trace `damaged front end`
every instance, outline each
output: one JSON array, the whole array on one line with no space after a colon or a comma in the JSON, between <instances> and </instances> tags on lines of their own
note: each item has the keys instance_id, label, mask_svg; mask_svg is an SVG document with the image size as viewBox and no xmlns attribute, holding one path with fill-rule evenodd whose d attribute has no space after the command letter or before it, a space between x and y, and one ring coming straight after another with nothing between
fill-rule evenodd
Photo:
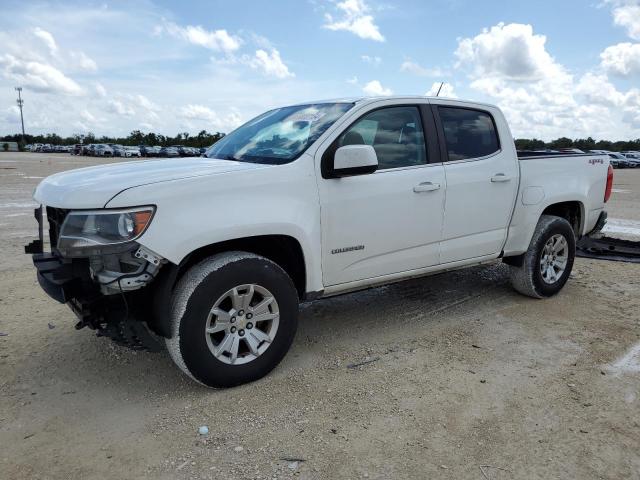
<instances>
[{"instance_id":1,"label":"damaged front end","mask_svg":"<svg viewBox=\"0 0 640 480\"><path fill-rule=\"evenodd\" d=\"M66 303L78 317L76 329L88 327L97 331L98 336L106 336L118 343L135 349L158 350L160 345L149 330L155 324L153 312L155 289L143 288L154 282L163 283L156 278L167 261L160 256L136 242L148 225L154 213L153 207L122 210L73 211L41 206L34 211L39 225L39 238L25 247L25 252L31 254L36 268L38 281L45 292L60 303ZM44 226L45 222L45 211L49 230L50 252L45 252Z\"/></svg>"}]
</instances>

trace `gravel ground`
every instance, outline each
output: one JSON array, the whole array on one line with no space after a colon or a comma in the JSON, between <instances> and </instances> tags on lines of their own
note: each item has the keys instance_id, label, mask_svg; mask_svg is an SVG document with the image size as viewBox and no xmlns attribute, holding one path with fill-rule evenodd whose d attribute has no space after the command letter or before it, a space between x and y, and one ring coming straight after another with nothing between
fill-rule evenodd
<instances>
[{"instance_id":1,"label":"gravel ground","mask_svg":"<svg viewBox=\"0 0 640 480\"><path fill-rule=\"evenodd\" d=\"M98 163L93 159L57 155L0 153L0 238L3 242L0 287L0 475L6 479L238 478L410 478L491 479L556 478L605 479L640 478L640 264L577 259L570 283L556 298L540 301L522 297L510 289L507 269L500 264L471 268L303 305L298 335L288 356L270 376L252 384L228 390L210 391L188 380L173 366L166 354L138 353L119 348L85 330L76 333L71 311L47 298L36 283L29 258L21 250L35 232L30 194L41 178L57 171ZM633 235L640 222L640 170L617 170L615 192L608 209L612 218L628 222L624 235ZM198 426L209 427L208 436L198 435Z\"/></svg>"}]
</instances>

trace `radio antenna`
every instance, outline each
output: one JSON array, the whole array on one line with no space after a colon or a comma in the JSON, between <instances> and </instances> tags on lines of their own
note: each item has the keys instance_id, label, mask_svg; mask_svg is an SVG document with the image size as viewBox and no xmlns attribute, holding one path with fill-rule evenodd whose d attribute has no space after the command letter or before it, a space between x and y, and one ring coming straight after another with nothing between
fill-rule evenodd
<instances>
[{"instance_id":1,"label":"radio antenna","mask_svg":"<svg viewBox=\"0 0 640 480\"><path fill-rule=\"evenodd\" d=\"M440 86L436 94L436 97L438 97L445 83L446 82L441 82Z\"/></svg>"}]
</instances>

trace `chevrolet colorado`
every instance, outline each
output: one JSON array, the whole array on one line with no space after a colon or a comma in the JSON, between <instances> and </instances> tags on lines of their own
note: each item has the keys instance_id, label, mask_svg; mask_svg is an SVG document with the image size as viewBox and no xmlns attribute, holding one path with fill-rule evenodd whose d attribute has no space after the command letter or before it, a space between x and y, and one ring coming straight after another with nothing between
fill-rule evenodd
<instances>
[{"instance_id":1,"label":"chevrolet colorado","mask_svg":"<svg viewBox=\"0 0 640 480\"><path fill-rule=\"evenodd\" d=\"M509 265L514 288L525 295L541 299L556 294L567 282L574 260L576 239L602 227L607 218L604 208L611 192L613 174L607 155L530 153L519 155L502 112L495 106L449 99L420 97L389 97L316 102L273 109L246 123L210 147L203 158L152 160L112 164L58 173L43 180L35 190L40 237L25 248L32 255L40 285L52 298L69 305L78 317L77 328L87 327L133 348L154 348L155 338L163 339L173 360L188 376L209 387L228 387L261 378L274 368L287 353L296 332L299 302L501 259Z\"/></svg>"}]
</instances>

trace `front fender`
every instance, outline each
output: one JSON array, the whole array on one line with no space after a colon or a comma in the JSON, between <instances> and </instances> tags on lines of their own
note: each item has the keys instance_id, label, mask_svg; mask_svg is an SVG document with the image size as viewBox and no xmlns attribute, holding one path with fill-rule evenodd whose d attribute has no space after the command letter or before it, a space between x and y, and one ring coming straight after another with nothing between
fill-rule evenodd
<instances>
[{"instance_id":1,"label":"front fender","mask_svg":"<svg viewBox=\"0 0 640 480\"><path fill-rule=\"evenodd\" d=\"M155 204L157 209L151 224L138 242L175 264L179 264L191 252L215 243L260 235L285 235L295 238L301 246L305 260L307 290L322 290L320 256L320 208L312 161L309 157L303 156L293 163L266 168L202 177L197 177L140 186L122 192L108 202L108 208L145 204Z\"/></svg>"}]
</instances>

